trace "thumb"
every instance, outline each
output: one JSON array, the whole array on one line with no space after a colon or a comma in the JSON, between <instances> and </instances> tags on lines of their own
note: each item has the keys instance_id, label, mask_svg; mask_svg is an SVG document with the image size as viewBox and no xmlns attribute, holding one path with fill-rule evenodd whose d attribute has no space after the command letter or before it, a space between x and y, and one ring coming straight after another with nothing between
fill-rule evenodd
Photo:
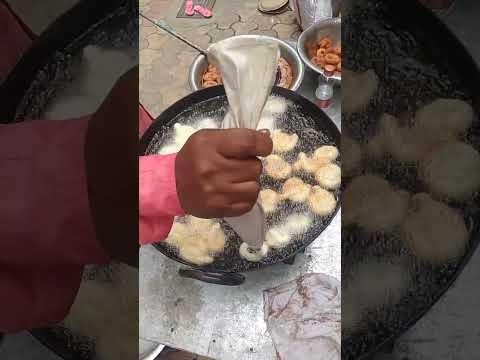
<instances>
[{"instance_id":1,"label":"thumb","mask_svg":"<svg viewBox=\"0 0 480 360\"><path fill-rule=\"evenodd\" d=\"M245 159L253 157L264 157L270 155L273 148L273 144L269 132L259 131L247 129L228 129L226 130L219 130L218 135L218 146L217 151L226 158Z\"/></svg>"}]
</instances>

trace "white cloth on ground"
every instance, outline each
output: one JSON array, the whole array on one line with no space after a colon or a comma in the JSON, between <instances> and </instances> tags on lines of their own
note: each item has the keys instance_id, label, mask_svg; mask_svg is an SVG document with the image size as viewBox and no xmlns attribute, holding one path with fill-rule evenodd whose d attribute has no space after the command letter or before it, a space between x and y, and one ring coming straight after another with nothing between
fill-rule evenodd
<instances>
[{"instance_id":1,"label":"white cloth on ground","mask_svg":"<svg viewBox=\"0 0 480 360\"><path fill-rule=\"evenodd\" d=\"M341 356L341 286L338 280L328 275L311 273L303 276L295 280L264 291L264 315L268 330L272 338L279 360L294 360L298 359L307 360L339 360Z\"/></svg>"}]
</instances>

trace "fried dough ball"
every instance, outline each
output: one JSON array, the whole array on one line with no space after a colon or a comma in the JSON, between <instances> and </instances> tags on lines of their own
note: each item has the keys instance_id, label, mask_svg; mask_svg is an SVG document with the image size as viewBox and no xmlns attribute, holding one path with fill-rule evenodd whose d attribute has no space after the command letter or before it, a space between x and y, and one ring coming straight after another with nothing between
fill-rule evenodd
<instances>
[{"instance_id":1,"label":"fried dough ball","mask_svg":"<svg viewBox=\"0 0 480 360\"><path fill-rule=\"evenodd\" d=\"M427 141L411 128L407 127L400 127L399 122L397 118L388 114L383 114L379 121L379 126L376 136L366 145L366 150L369 155L374 158L380 158L385 154L389 154L395 159L400 162L409 163L416 162L431 148L432 144Z\"/></svg>"},{"instance_id":2,"label":"fried dough ball","mask_svg":"<svg viewBox=\"0 0 480 360\"><path fill-rule=\"evenodd\" d=\"M292 169L290 165L278 155L270 155L265 158L265 168L266 174L270 176L275 179L284 179L290 176Z\"/></svg>"},{"instance_id":3,"label":"fried dough ball","mask_svg":"<svg viewBox=\"0 0 480 360\"><path fill-rule=\"evenodd\" d=\"M288 108L288 103L284 98L276 96L270 96L267 100L267 101L263 109L262 115L278 115L282 114L286 112Z\"/></svg>"},{"instance_id":4,"label":"fried dough ball","mask_svg":"<svg viewBox=\"0 0 480 360\"><path fill-rule=\"evenodd\" d=\"M327 216L333 213L336 207L336 200L332 193L318 186L313 186L312 191L308 199L308 203L311 210L316 214L320 216Z\"/></svg>"},{"instance_id":5,"label":"fried dough ball","mask_svg":"<svg viewBox=\"0 0 480 360\"><path fill-rule=\"evenodd\" d=\"M225 235L222 230L219 223L215 223L212 227L207 233L207 243L208 251L211 253L219 253L223 251L225 246Z\"/></svg>"},{"instance_id":6,"label":"fried dough ball","mask_svg":"<svg viewBox=\"0 0 480 360\"><path fill-rule=\"evenodd\" d=\"M283 225L288 233L293 235L297 235L302 234L308 231L313 220L310 216L305 215L301 213L295 213L288 216L285 221Z\"/></svg>"},{"instance_id":7,"label":"fried dough ball","mask_svg":"<svg viewBox=\"0 0 480 360\"><path fill-rule=\"evenodd\" d=\"M304 171L308 173L314 173L321 167L329 163L330 161L329 159L325 158L308 157L305 153L301 152L300 152L298 156L297 161L295 162L293 167L295 171Z\"/></svg>"},{"instance_id":8,"label":"fried dough ball","mask_svg":"<svg viewBox=\"0 0 480 360\"><path fill-rule=\"evenodd\" d=\"M187 222L191 225L190 229L192 232L203 233L210 231L213 226L214 226L215 222L211 219L207 219L199 218L191 216L188 220L190 220Z\"/></svg>"},{"instance_id":9,"label":"fried dough ball","mask_svg":"<svg viewBox=\"0 0 480 360\"><path fill-rule=\"evenodd\" d=\"M173 246L178 246L181 242L182 240L188 236L189 231L186 225L186 224L178 222L175 221L173 224L168 236L167 237L164 241L169 244Z\"/></svg>"},{"instance_id":10,"label":"fried dough ball","mask_svg":"<svg viewBox=\"0 0 480 360\"><path fill-rule=\"evenodd\" d=\"M302 214L292 214L286 219L284 223L275 226L270 229L269 230L266 235L266 242L268 246L272 248L279 249L284 247L290 243L293 236L301 234L307 232L312 222L312 218Z\"/></svg>"},{"instance_id":11,"label":"fried dough ball","mask_svg":"<svg viewBox=\"0 0 480 360\"><path fill-rule=\"evenodd\" d=\"M179 256L183 259L197 265L205 265L214 262L213 255L224 250L225 242L225 235L222 230L219 223L209 219L202 219L189 216L186 222L182 223L175 221L165 242L177 248L178 248Z\"/></svg>"},{"instance_id":12,"label":"fried dough ball","mask_svg":"<svg viewBox=\"0 0 480 360\"><path fill-rule=\"evenodd\" d=\"M274 212L277 208L278 204L282 199L282 195L273 190L269 189L264 189L266 190L261 190L259 194L260 203L265 213L269 213Z\"/></svg>"},{"instance_id":13,"label":"fried dough ball","mask_svg":"<svg viewBox=\"0 0 480 360\"><path fill-rule=\"evenodd\" d=\"M276 226L268 230L266 236L266 242L268 246L272 248L277 249L283 248L290 243L291 239L291 235L287 232L286 232L284 227L280 226Z\"/></svg>"},{"instance_id":14,"label":"fried dough ball","mask_svg":"<svg viewBox=\"0 0 480 360\"><path fill-rule=\"evenodd\" d=\"M285 182L282 187L282 197L290 200L294 202L303 202L307 200L311 190L311 185L304 183L300 178L296 177L292 177Z\"/></svg>"},{"instance_id":15,"label":"fried dough ball","mask_svg":"<svg viewBox=\"0 0 480 360\"><path fill-rule=\"evenodd\" d=\"M212 263L214 259L209 253L206 246L202 242L197 244L191 244L188 246L183 246L179 248L179 256L183 259L194 264L199 265L204 265Z\"/></svg>"},{"instance_id":16,"label":"fried dough ball","mask_svg":"<svg viewBox=\"0 0 480 360\"><path fill-rule=\"evenodd\" d=\"M337 147L332 145L323 145L316 149L314 153L313 157L319 159L325 159L329 161L333 161L336 160L339 155L339 152Z\"/></svg>"},{"instance_id":17,"label":"fried dough ball","mask_svg":"<svg viewBox=\"0 0 480 360\"><path fill-rule=\"evenodd\" d=\"M275 130L272 135L273 147L273 152L278 153L283 153L288 152L294 149L297 144L299 138L297 134L289 134L285 133L280 130Z\"/></svg>"},{"instance_id":18,"label":"fried dough ball","mask_svg":"<svg viewBox=\"0 0 480 360\"><path fill-rule=\"evenodd\" d=\"M339 166L335 164L326 164L318 170L315 174L315 178L320 186L326 189L330 190L334 190L339 188L341 184L341 170Z\"/></svg>"},{"instance_id":19,"label":"fried dough ball","mask_svg":"<svg viewBox=\"0 0 480 360\"><path fill-rule=\"evenodd\" d=\"M471 127L474 117L474 111L471 105L464 101L456 99L438 99L418 110L415 117L415 130L421 133L422 137L431 142L446 141L456 139L460 134L464 133Z\"/></svg>"},{"instance_id":20,"label":"fried dough ball","mask_svg":"<svg viewBox=\"0 0 480 360\"><path fill-rule=\"evenodd\" d=\"M275 226L270 229L269 230L266 235L266 242L269 247L277 249L283 248L291 242L293 236L302 234L307 232L312 222L312 218L303 214L293 214L288 216L284 223Z\"/></svg>"},{"instance_id":21,"label":"fried dough ball","mask_svg":"<svg viewBox=\"0 0 480 360\"><path fill-rule=\"evenodd\" d=\"M417 194L412 197L412 203L402 228L402 237L407 245L418 258L429 263L436 265L457 259L462 256L465 252L469 237L469 233L465 224L463 217L456 211L444 204L434 200L426 193Z\"/></svg>"},{"instance_id":22,"label":"fried dough ball","mask_svg":"<svg viewBox=\"0 0 480 360\"><path fill-rule=\"evenodd\" d=\"M406 215L409 203L410 196L407 192L394 189L390 185L386 180L374 175L367 174L354 178L348 185L342 195L342 206L344 210L342 214L342 224L348 225L352 224L356 224L369 232L386 232L391 230L402 223Z\"/></svg>"},{"instance_id":23,"label":"fried dough ball","mask_svg":"<svg viewBox=\"0 0 480 360\"><path fill-rule=\"evenodd\" d=\"M439 197L462 201L469 200L474 193L480 190L480 154L471 146L462 142L456 141L441 145L424 158L422 160L419 165L419 174L421 179L428 187L432 193Z\"/></svg>"}]
</instances>

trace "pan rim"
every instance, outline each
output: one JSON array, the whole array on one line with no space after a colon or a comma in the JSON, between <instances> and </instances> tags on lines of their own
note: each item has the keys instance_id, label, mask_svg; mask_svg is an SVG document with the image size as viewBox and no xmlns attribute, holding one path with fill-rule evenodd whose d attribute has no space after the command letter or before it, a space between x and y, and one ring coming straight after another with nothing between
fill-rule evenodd
<instances>
[{"instance_id":1,"label":"pan rim","mask_svg":"<svg viewBox=\"0 0 480 360\"><path fill-rule=\"evenodd\" d=\"M173 118L179 116L186 107L191 103L193 98L198 103L222 96L226 96L224 86L215 86L194 92L182 98L170 106L156 118L149 128L145 132L140 140L139 155L145 155L151 142L154 138L160 128L162 127ZM172 256L160 242L152 244L154 248L165 256L179 263L200 271L216 272L221 273L240 273L260 270L276 264L281 263L290 259L306 249L310 245L319 238L324 231L328 228L335 217L336 217L341 206L339 200L334 211L325 222L325 226L314 235L310 241L306 241L292 253L280 260L270 264L256 263L257 265L246 269L230 270L219 269L209 266L212 264L201 266L190 263L178 257ZM337 147L340 147L341 134L337 126L327 114L319 109L307 99L293 91L275 86L271 94L284 96L291 100L301 102L312 111L318 112L321 117L322 126L327 131Z\"/></svg>"}]
</instances>

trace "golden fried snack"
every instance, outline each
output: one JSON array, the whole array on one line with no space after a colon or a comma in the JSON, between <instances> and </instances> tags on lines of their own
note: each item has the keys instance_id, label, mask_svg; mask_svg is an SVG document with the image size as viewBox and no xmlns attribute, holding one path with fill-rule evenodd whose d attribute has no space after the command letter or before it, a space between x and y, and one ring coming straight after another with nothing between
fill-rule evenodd
<instances>
[{"instance_id":1,"label":"golden fried snack","mask_svg":"<svg viewBox=\"0 0 480 360\"><path fill-rule=\"evenodd\" d=\"M315 178L320 186L326 189L330 190L334 190L339 188L341 184L341 170L339 166L335 164L327 164L319 169L315 174Z\"/></svg>"},{"instance_id":2,"label":"golden fried snack","mask_svg":"<svg viewBox=\"0 0 480 360\"><path fill-rule=\"evenodd\" d=\"M292 169L290 165L278 155L271 155L265 158L265 168L266 174L270 176L275 179L284 179L290 176Z\"/></svg>"},{"instance_id":3,"label":"golden fried snack","mask_svg":"<svg viewBox=\"0 0 480 360\"><path fill-rule=\"evenodd\" d=\"M330 39L331 38L325 37L319 40L318 46L322 48L327 48L331 47L332 43L332 40Z\"/></svg>"},{"instance_id":4,"label":"golden fried snack","mask_svg":"<svg viewBox=\"0 0 480 360\"><path fill-rule=\"evenodd\" d=\"M440 198L452 199L460 202L471 200L480 189L480 154L475 148L468 144L458 141L454 141L444 144L429 153L420 161L418 169L420 178L428 188L430 192Z\"/></svg>"},{"instance_id":5,"label":"golden fried snack","mask_svg":"<svg viewBox=\"0 0 480 360\"><path fill-rule=\"evenodd\" d=\"M335 209L336 205L336 200L332 193L324 189L319 186L314 186L308 200L309 205L311 210L316 214L322 216L327 216L333 213Z\"/></svg>"},{"instance_id":6,"label":"golden fried snack","mask_svg":"<svg viewBox=\"0 0 480 360\"><path fill-rule=\"evenodd\" d=\"M215 81L206 81L203 83L203 87L206 88L214 86L216 86L219 84Z\"/></svg>"},{"instance_id":7,"label":"golden fried snack","mask_svg":"<svg viewBox=\"0 0 480 360\"><path fill-rule=\"evenodd\" d=\"M327 53L325 56L325 61L327 64L336 65L341 61L340 57L336 54L332 53Z\"/></svg>"},{"instance_id":8,"label":"golden fried snack","mask_svg":"<svg viewBox=\"0 0 480 360\"><path fill-rule=\"evenodd\" d=\"M212 71L210 72L206 72L203 76L203 80L206 81L217 81L217 74Z\"/></svg>"},{"instance_id":9,"label":"golden fried snack","mask_svg":"<svg viewBox=\"0 0 480 360\"><path fill-rule=\"evenodd\" d=\"M300 152L298 156L297 161L295 162L293 167L295 171L304 171L308 173L314 173L321 167L329 163L331 161L327 158L317 158L314 156L310 158L304 152Z\"/></svg>"},{"instance_id":10,"label":"golden fried snack","mask_svg":"<svg viewBox=\"0 0 480 360\"><path fill-rule=\"evenodd\" d=\"M288 199L294 202L303 202L307 200L310 194L311 190L311 185L304 183L300 178L296 177L292 177L285 182L282 187L282 196L284 199Z\"/></svg>"},{"instance_id":11,"label":"golden fried snack","mask_svg":"<svg viewBox=\"0 0 480 360\"><path fill-rule=\"evenodd\" d=\"M311 58L312 63L318 66L323 68L325 65L325 61L324 57L320 57L314 56L316 57Z\"/></svg>"},{"instance_id":12,"label":"golden fried snack","mask_svg":"<svg viewBox=\"0 0 480 360\"><path fill-rule=\"evenodd\" d=\"M282 199L282 195L270 189L260 190L259 197L260 203L265 213L269 213L274 212L277 208L278 204Z\"/></svg>"},{"instance_id":13,"label":"golden fried snack","mask_svg":"<svg viewBox=\"0 0 480 360\"><path fill-rule=\"evenodd\" d=\"M289 89L290 88L293 81L293 72L291 67L285 59L281 58L280 58L278 62L280 73L280 80L277 86Z\"/></svg>"},{"instance_id":14,"label":"golden fried snack","mask_svg":"<svg viewBox=\"0 0 480 360\"><path fill-rule=\"evenodd\" d=\"M186 223L182 223L175 221L168 236L165 240L168 244L177 248L181 258L192 263L199 265L204 265L214 261L214 255L223 251L225 244L225 235L222 230L219 223L209 219L202 219L189 216Z\"/></svg>"},{"instance_id":15,"label":"golden fried snack","mask_svg":"<svg viewBox=\"0 0 480 360\"><path fill-rule=\"evenodd\" d=\"M332 145L323 145L321 146L315 150L313 157L317 159L325 159L329 161L333 161L336 160L339 155L339 152L337 147Z\"/></svg>"},{"instance_id":16,"label":"golden fried snack","mask_svg":"<svg viewBox=\"0 0 480 360\"><path fill-rule=\"evenodd\" d=\"M273 153L283 153L288 152L294 149L299 139L297 134L289 134L285 133L280 130L275 130L272 135L273 147Z\"/></svg>"},{"instance_id":17,"label":"golden fried snack","mask_svg":"<svg viewBox=\"0 0 480 360\"><path fill-rule=\"evenodd\" d=\"M342 195L342 207L344 211L342 215L342 225L347 226L352 224L356 224L369 233L384 232L390 232L403 222L408 210L410 198L410 194L405 191L393 188L388 181L378 176L368 174L355 177L347 186ZM388 211L385 210L388 205Z\"/></svg>"},{"instance_id":18,"label":"golden fried snack","mask_svg":"<svg viewBox=\"0 0 480 360\"><path fill-rule=\"evenodd\" d=\"M326 49L322 48L319 48L316 52L316 56L320 57L325 56L327 52L326 53Z\"/></svg>"},{"instance_id":19,"label":"golden fried snack","mask_svg":"<svg viewBox=\"0 0 480 360\"><path fill-rule=\"evenodd\" d=\"M436 265L442 264L460 258L465 252L467 247L469 236L469 232L466 226L462 215L456 210L449 207L443 203L435 200L425 193L421 193L413 196L411 206L405 221L402 226L402 238L413 253L420 259L426 262Z\"/></svg>"}]
</instances>

